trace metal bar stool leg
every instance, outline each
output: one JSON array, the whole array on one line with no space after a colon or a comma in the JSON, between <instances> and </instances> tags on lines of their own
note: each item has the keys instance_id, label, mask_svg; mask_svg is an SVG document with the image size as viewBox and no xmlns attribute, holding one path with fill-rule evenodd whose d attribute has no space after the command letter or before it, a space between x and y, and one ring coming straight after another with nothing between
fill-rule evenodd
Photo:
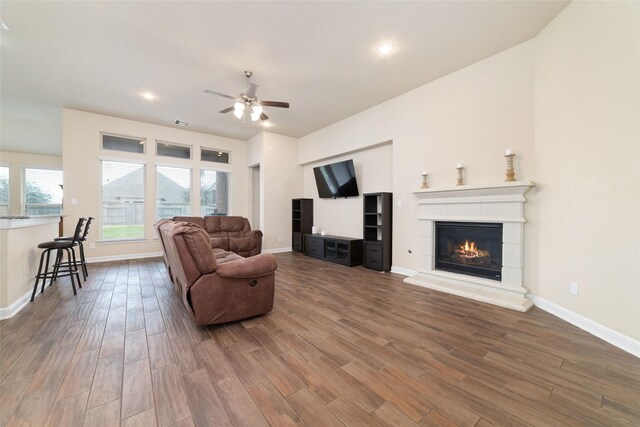
<instances>
[{"instance_id":1,"label":"metal bar stool leg","mask_svg":"<svg viewBox=\"0 0 640 427\"><path fill-rule=\"evenodd\" d=\"M84 278L85 282L88 276L88 271L86 265L86 261L84 252L83 243L81 240L79 243L80 260L82 268Z\"/></svg>"},{"instance_id":2,"label":"metal bar stool leg","mask_svg":"<svg viewBox=\"0 0 640 427\"><path fill-rule=\"evenodd\" d=\"M82 260L82 268L84 271L84 278L87 279L85 278L89 277L89 270L87 267L87 260L84 256L84 245L81 241L80 244L80 256Z\"/></svg>"},{"instance_id":3,"label":"metal bar stool leg","mask_svg":"<svg viewBox=\"0 0 640 427\"><path fill-rule=\"evenodd\" d=\"M46 280L49 274L50 259L51 249L47 249L46 259L44 268L44 272L42 276L42 284L41 293L43 293L45 288Z\"/></svg>"},{"instance_id":4,"label":"metal bar stool leg","mask_svg":"<svg viewBox=\"0 0 640 427\"><path fill-rule=\"evenodd\" d=\"M70 272L69 277L70 275L70 280L71 282L74 295L77 295L77 292L73 276L76 275L78 280L78 284L81 288L80 281L76 268L75 272L71 272L71 267L72 269L71 262L71 255L69 252L70 248L66 248L67 254L67 265ZM75 254L73 257L75 262L75 256ZM73 251L71 248L71 253L73 253Z\"/></svg>"},{"instance_id":5,"label":"metal bar stool leg","mask_svg":"<svg viewBox=\"0 0 640 427\"><path fill-rule=\"evenodd\" d=\"M56 258L51 276L51 279L49 285L50 287L53 283L53 282L57 280L57 278L61 262L62 262L62 252L59 248L56 251Z\"/></svg>"},{"instance_id":6,"label":"metal bar stool leg","mask_svg":"<svg viewBox=\"0 0 640 427\"><path fill-rule=\"evenodd\" d=\"M49 250L45 250L41 253L40 260L35 282L34 287L30 301L34 301L35 295L36 294L41 275L42 271L43 261L45 257L45 252L48 256ZM46 283L46 279L42 279L44 283L45 281Z\"/></svg>"},{"instance_id":7,"label":"metal bar stool leg","mask_svg":"<svg viewBox=\"0 0 640 427\"><path fill-rule=\"evenodd\" d=\"M80 271L79 270L76 257L74 248L72 247L70 250L72 257L73 262L73 266L78 282L78 284L79 288L83 288L82 287L78 271ZM71 265L69 265L70 270L71 269Z\"/></svg>"}]
</instances>

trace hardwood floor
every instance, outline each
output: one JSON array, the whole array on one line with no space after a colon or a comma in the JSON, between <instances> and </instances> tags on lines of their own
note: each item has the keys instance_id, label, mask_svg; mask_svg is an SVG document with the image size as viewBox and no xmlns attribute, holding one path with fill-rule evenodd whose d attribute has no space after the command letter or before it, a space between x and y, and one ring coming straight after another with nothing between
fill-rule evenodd
<instances>
[{"instance_id":1,"label":"hardwood floor","mask_svg":"<svg viewBox=\"0 0 640 427\"><path fill-rule=\"evenodd\" d=\"M473 426L640 425L640 360L538 309L523 314L404 284L400 276L326 263L295 253L278 254L275 310L267 315L218 327L195 327L168 279L161 259L90 264L90 278L74 298L68 281L53 285L13 318L0 322L0 425L65 426L265 426L298 425L321 426Z\"/></svg>"}]
</instances>

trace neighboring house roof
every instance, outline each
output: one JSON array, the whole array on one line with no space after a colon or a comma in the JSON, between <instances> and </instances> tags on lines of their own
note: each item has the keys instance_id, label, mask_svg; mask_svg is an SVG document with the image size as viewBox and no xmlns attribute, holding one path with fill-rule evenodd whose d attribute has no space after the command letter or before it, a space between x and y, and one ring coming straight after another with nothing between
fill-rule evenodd
<instances>
[{"instance_id":1,"label":"neighboring house roof","mask_svg":"<svg viewBox=\"0 0 640 427\"><path fill-rule=\"evenodd\" d=\"M103 201L121 201L126 200L131 201L144 199L144 191L142 187L130 184L134 182L141 182L144 178L144 169L141 168L114 180L103 186ZM185 203L187 194L189 196L189 189L181 186L161 173L157 173L156 180L157 194L162 194L161 201L167 203Z\"/></svg>"}]
</instances>

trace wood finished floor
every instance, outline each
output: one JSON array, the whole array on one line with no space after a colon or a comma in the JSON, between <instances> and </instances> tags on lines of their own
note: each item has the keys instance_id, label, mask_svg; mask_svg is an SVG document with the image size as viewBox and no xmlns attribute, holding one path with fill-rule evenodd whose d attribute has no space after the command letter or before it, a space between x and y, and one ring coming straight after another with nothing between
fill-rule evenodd
<instances>
[{"instance_id":1,"label":"wood finished floor","mask_svg":"<svg viewBox=\"0 0 640 427\"><path fill-rule=\"evenodd\" d=\"M523 314L404 284L400 276L329 264L293 253L276 255L278 262L275 309L271 314L218 327L195 327L168 280L164 266L159 259L90 265L90 278L74 298L68 282L57 283L13 318L0 322L0 425L65 426L262 426L266 425L353 426L473 426L640 425L640 360L538 309Z\"/></svg>"}]
</instances>

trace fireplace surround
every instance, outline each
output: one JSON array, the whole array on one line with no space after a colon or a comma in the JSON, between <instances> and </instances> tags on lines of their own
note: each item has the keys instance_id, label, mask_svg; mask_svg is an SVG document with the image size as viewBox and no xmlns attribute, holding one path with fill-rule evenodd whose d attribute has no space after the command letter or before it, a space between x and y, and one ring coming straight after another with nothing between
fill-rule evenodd
<instances>
[{"instance_id":1,"label":"fireplace surround","mask_svg":"<svg viewBox=\"0 0 640 427\"><path fill-rule=\"evenodd\" d=\"M417 274L407 278L405 282L525 312L534 304L527 296L528 291L524 284L524 229L526 222L524 211L527 192L536 185L528 181L517 181L489 186L459 186L447 188L431 188L414 192L418 200L418 218L420 238L420 247ZM489 245L467 238L462 241L464 233L473 229L472 235L485 239L486 233L493 234ZM443 232L448 242L437 243ZM451 231L450 225L458 226L458 231Z\"/></svg>"}]
</instances>

